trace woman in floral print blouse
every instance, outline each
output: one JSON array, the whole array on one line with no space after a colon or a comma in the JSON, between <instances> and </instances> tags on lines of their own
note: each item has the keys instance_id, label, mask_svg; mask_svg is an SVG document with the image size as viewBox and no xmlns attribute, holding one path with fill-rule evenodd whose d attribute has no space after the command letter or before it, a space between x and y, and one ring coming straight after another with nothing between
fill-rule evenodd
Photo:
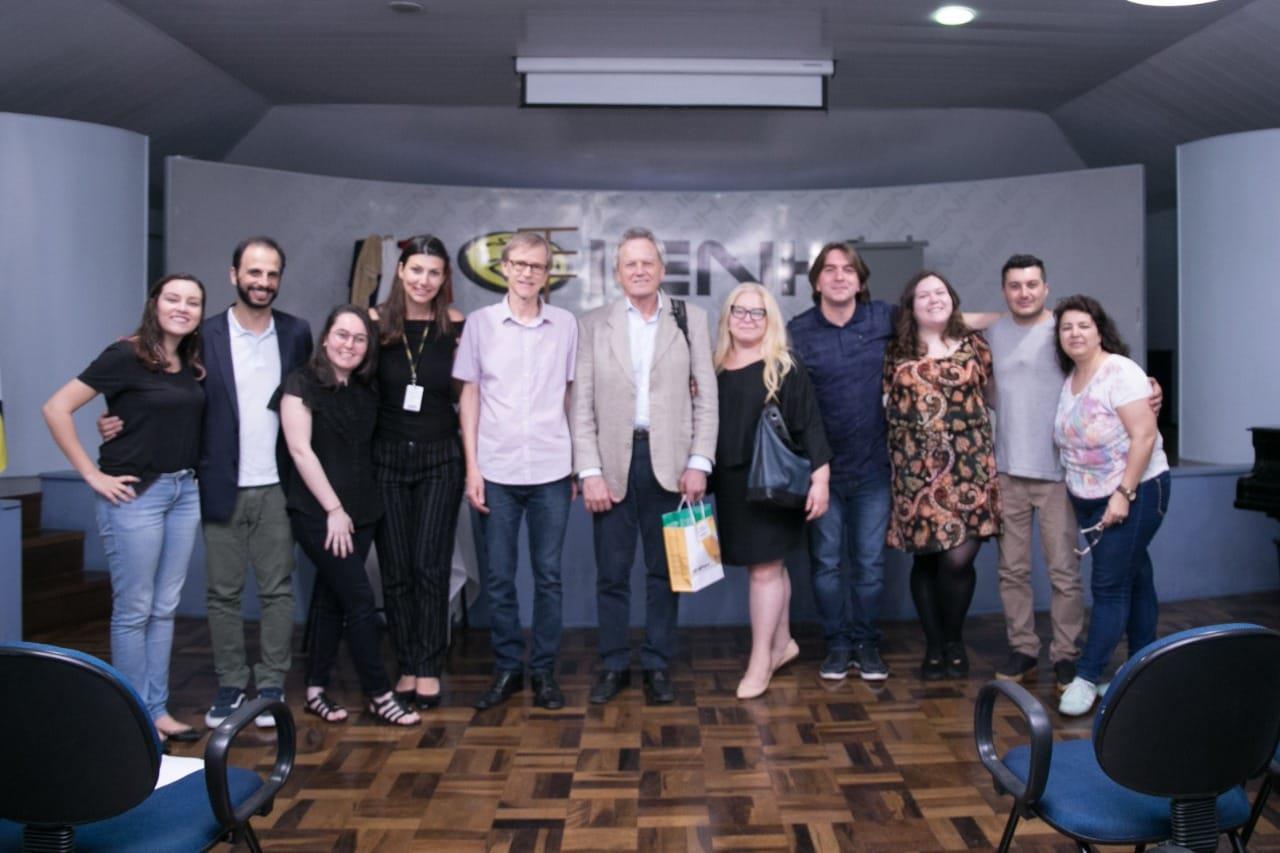
<instances>
[{"instance_id":1,"label":"woman in floral print blouse","mask_svg":"<svg viewBox=\"0 0 1280 853\"><path fill-rule=\"evenodd\" d=\"M924 271L908 282L900 301L895 336L886 353L884 386L892 476L892 510L886 544L914 555L909 585L926 638L926 653L921 672L924 680L965 677L970 668L961 633L977 580L973 562L982 541L1000 532L1000 502L991 427L984 398L992 370L990 350L982 336L966 327L959 310L959 296L939 273Z\"/></svg>"}]
</instances>

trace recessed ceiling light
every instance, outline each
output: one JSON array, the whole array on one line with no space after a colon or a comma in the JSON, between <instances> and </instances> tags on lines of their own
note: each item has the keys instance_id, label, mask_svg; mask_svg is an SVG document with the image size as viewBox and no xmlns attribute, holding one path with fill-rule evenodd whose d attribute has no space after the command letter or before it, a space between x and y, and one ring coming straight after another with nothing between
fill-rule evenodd
<instances>
[{"instance_id":1,"label":"recessed ceiling light","mask_svg":"<svg viewBox=\"0 0 1280 853\"><path fill-rule=\"evenodd\" d=\"M931 16L936 23L948 26L961 26L969 23L976 18L976 12L970 7L959 5L947 5L937 9Z\"/></svg>"},{"instance_id":2,"label":"recessed ceiling light","mask_svg":"<svg viewBox=\"0 0 1280 853\"><path fill-rule=\"evenodd\" d=\"M419 13L423 11L423 7L422 3L411 0L389 0L388 5L393 11L401 13Z\"/></svg>"},{"instance_id":3,"label":"recessed ceiling light","mask_svg":"<svg viewBox=\"0 0 1280 853\"><path fill-rule=\"evenodd\" d=\"M1215 2L1217 0L1129 0L1129 2L1139 5L1162 7L1175 7L1199 5Z\"/></svg>"}]
</instances>

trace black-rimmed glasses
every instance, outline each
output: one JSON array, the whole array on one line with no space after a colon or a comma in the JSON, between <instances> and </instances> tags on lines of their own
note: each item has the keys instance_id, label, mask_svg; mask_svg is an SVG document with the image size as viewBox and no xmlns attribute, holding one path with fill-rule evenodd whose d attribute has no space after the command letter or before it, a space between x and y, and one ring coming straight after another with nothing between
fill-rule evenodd
<instances>
[{"instance_id":1,"label":"black-rimmed glasses","mask_svg":"<svg viewBox=\"0 0 1280 853\"><path fill-rule=\"evenodd\" d=\"M746 308L735 304L730 306L729 310L731 317L740 320L749 319L754 322L759 322L764 320L767 315L766 309L762 308Z\"/></svg>"},{"instance_id":2,"label":"black-rimmed glasses","mask_svg":"<svg viewBox=\"0 0 1280 853\"><path fill-rule=\"evenodd\" d=\"M531 273L539 276L548 273L548 265L541 263L534 263L516 260L514 261L507 261L516 273L523 274Z\"/></svg>"}]
</instances>

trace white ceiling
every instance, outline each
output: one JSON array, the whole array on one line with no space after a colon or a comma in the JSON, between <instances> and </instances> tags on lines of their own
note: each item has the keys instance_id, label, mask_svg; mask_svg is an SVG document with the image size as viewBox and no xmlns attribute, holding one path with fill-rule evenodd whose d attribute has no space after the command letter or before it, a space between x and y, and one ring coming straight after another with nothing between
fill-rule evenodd
<instances>
[{"instance_id":1,"label":"white ceiling","mask_svg":"<svg viewBox=\"0 0 1280 853\"><path fill-rule=\"evenodd\" d=\"M1165 204L1172 189L1173 149L1178 143L1215 134L1280 125L1280 0L1230 0L1177 10L1142 7L1118 0L969 0L981 16L969 27L948 30L930 23L928 0L707 0L538 3L527 0L425 0L423 15L394 14L382 0L4 0L0 5L0 110L52 115L120 126L150 135L156 159L174 153L274 167L437 183L672 188L865 185L981 177L1135 162L1146 164L1152 205ZM827 112L519 109L515 54L745 56L836 59Z\"/></svg>"}]
</instances>

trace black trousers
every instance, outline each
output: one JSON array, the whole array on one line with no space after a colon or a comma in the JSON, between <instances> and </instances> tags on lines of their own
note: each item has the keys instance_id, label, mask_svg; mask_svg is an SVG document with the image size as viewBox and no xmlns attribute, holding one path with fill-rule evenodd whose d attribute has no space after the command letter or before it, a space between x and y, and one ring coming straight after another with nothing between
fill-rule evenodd
<instances>
[{"instance_id":1,"label":"black trousers","mask_svg":"<svg viewBox=\"0 0 1280 853\"><path fill-rule=\"evenodd\" d=\"M384 514L377 528L376 542L388 625L401 676L439 677L447 650L449 591L452 554L464 480L464 466L457 437L433 442L379 442L374 445L374 457Z\"/></svg>"},{"instance_id":2,"label":"black trousers","mask_svg":"<svg viewBox=\"0 0 1280 853\"><path fill-rule=\"evenodd\" d=\"M593 515L594 548L597 565L597 606L599 625L599 650L604 670L626 670L630 660L629 643L631 575L638 541L642 544L645 569L645 639L640 654L641 667L647 670L665 670L674 656L679 597L671 589L662 526L661 515L677 509L681 495L664 489L653 474L648 435L637 433L633 445L626 497L608 511Z\"/></svg>"},{"instance_id":3,"label":"black trousers","mask_svg":"<svg viewBox=\"0 0 1280 853\"><path fill-rule=\"evenodd\" d=\"M345 634L363 691L368 696L382 695L391 688L380 655L374 593L364 566L373 538L373 525L358 527L354 535L354 552L340 559L323 547L327 529L325 519L293 513L290 517L295 539L317 570L311 620L310 653L306 673L306 686L327 687L341 638Z\"/></svg>"}]
</instances>

